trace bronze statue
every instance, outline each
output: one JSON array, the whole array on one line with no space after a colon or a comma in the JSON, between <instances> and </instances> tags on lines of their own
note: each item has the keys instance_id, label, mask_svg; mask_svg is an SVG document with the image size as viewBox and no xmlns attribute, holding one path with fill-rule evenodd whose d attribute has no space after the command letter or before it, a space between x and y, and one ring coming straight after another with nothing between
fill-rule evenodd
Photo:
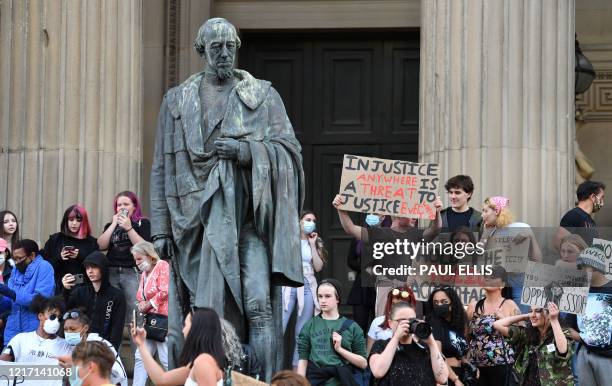
<instances>
[{"instance_id":1,"label":"bronze statue","mask_svg":"<svg viewBox=\"0 0 612 386\"><path fill-rule=\"evenodd\" d=\"M186 307L211 307L232 323L254 349L263 366L267 382L283 361L280 286L302 286L302 277L298 216L305 196L301 150L279 94L268 81L256 79L247 72L234 69L234 57L241 43L234 26L224 19L216 18L206 21L197 34L194 45L207 64L204 71L193 75L183 83L167 92L160 108L151 183L151 200L152 234L161 256L172 256L173 278L170 289L169 338L171 361L182 341L181 329Z\"/></svg>"}]
</instances>

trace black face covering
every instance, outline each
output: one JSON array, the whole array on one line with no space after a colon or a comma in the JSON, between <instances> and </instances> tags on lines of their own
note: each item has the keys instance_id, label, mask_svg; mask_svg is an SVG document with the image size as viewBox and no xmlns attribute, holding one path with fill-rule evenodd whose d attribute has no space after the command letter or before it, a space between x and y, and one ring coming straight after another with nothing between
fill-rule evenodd
<instances>
[{"instance_id":1,"label":"black face covering","mask_svg":"<svg viewBox=\"0 0 612 386\"><path fill-rule=\"evenodd\" d=\"M25 273L28 266L31 262L28 262L25 260L18 263L16 263L15 266L23 275Z\"/></svg>"},{"instance_id":2,"label":"black face covering","mask_svg":"<svg viewBox=\"0 0 612 386\"><path fill-rule=\"evenodd\" d=\"M439 305L433 305L433 313L437 316L441 318L445 318L449 315L450 311L450 304L441 304Z\"/></svg>"}]
</instances>

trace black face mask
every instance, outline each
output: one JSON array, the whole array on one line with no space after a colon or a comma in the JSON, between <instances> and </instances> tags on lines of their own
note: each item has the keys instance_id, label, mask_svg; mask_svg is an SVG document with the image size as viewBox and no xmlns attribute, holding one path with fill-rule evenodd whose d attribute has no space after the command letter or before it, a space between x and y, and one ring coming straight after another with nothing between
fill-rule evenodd
<instances>
[{"instance_id":1,"label":"black face mask","mask_svg":"<svg viewBox=\"0 0 612 386\"><path fill-rule=\"evenodd\" d=\"M23 274L25 273L27 268L30 263L25 260L15 264L15 268L16 268Z\"/></svg>"},{"instance_id":2,"label":"black face mask","mask_svg":"<svg viewBox=\"0 0 612 386\"><path fill-rule=\"evenodd\" d=\"M442 304L438 305L433 305L433 314L441 318L444 318L448 316L450 312L450 304Z\"/></svg>"}]
</instances>

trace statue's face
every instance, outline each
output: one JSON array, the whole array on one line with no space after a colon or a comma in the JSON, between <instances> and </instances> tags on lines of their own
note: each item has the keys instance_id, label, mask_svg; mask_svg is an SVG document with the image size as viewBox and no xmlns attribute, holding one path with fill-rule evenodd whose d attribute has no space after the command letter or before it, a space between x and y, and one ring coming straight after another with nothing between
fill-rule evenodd
<instances>
[{"instance_id":1,"label":"statue's face","mask_svg":"<svg viewBox=\"0 0 612 386\"><path fill-rule=\"evenodd\" d=\"M223 80L229 78L232 74L235 56L237 50L235 30L226 24L219 23L214 25L212 31L207 34L206 39L206 57L208 65L211 70L215 71L219 79Z\"/></svg>"}]
</instances>

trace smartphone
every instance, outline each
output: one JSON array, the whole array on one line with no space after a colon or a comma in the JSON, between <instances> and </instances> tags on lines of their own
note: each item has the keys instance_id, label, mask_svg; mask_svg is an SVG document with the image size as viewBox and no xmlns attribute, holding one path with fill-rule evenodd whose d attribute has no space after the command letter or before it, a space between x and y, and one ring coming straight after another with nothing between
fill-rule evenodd
<instances>
[{"instance_id":1,"label":"smartphone","mask_svg":"<svg viewBox=\"0 0 612 386\"><path fill-rule=\"evenodd\" d=\"M133 321L132 322L135 329L137 327L136 320L136 310L133 310L133 319L132 317Z\"/></svg>"},{"instance_id":2,"label":"smartphone","mask_svg":"<svg viewBox=\"0 0 612 386\"><path fill-rule=\"evenodd\" d=\"M128 209L124 208L121 208L119 211L119 213L125 217L128 217L128 213L129 213Z\"/></svg>"},{"instance_id":3,"label":"smartphone","mask_svg":"<svg viewBox=\"0 0 612 386\"><path fill-rule=\"evenodd\" d=\"M84 275L82 274L75 274L73 275L75 279L74 284L80 284L84 283Z\"/></svg>"},{"instance_id":4,"label":"smartphone","mask_svg":"<svg viewBox=\"0 0 612 386\"><path fill-rule=\"evenodd\" d=\"M73 253L76 248L73 246L65 246L63 249L67 252Z\"/></svg>"}]
</instances>

